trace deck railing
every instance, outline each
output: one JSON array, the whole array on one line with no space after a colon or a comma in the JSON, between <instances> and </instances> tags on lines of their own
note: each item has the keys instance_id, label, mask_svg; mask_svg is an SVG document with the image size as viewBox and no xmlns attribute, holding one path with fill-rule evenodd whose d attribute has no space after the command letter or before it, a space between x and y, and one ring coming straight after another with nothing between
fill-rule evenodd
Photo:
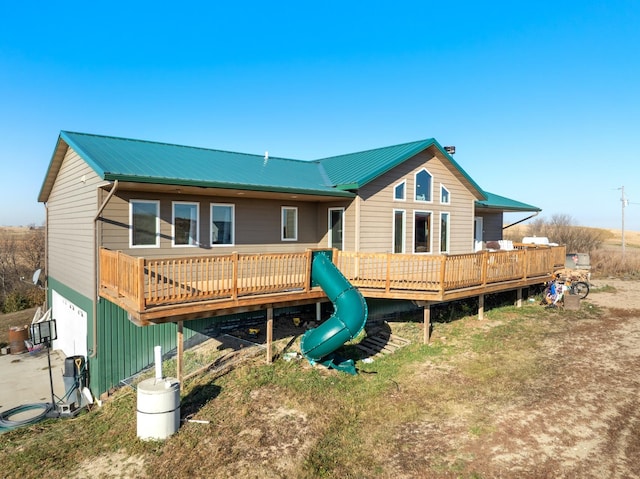
<instances>
[{"instance_id":1,"label":"deck railing","mask_svg":"<svg viewBox=\"0 0 640 479\"><path fill-rule=\"evenodd\" d=\"M311 266L312 252L269 254L237 254L154 259L136 258L120 252L100 249L100 292L108 297L123 298L139 311L156 306L222 299L237 299L244 296L288 292L308 292L311 287ZM423 255L376 253L335 252L334 261L348 280L356 287L386 291L409 291L441 294L448 291L545 276L564 263L564 247L533 248L454 255Z\"/></svg>"},{"instance_id":2,"label":"deck railing","mask_svg":"<svg viewBox=\"0 0 640 479\"><path fill-rule=\"evenodd\" d=\"M139 305L142 312L146 307L219 299L235 299L241 296L289 291L307 291L310 287L310 268L311 252L275 254L238 254L155 259L134 258L120 252L101 249L100 262L101 289L110 295L124 298L135 305Z\"/></svg>"},{"instance_id":3,"label":"deck railing","mask_svg":"<svg viewBox=\"0 0 640 479\"><path fill-rule=\"evenodd\" d=\"M414 290L430 292L440 292L545 275L553 271L554 267L564 263L564 247L550 248L522 249L517 250L434 256L428 255L339 252L337 264L341 271L354 286L364 288L381 288L388 292L392 290Z\"/></svg>"}]
</instances>

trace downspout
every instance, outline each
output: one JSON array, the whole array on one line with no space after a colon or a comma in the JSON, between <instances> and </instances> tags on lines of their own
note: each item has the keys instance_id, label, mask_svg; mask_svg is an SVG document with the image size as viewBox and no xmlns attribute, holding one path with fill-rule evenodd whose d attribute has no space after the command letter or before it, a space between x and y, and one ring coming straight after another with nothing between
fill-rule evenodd
<instances>
[{"instance_id":1,"label":"downspout","mask_svg":"<svg viewBox=\"0 0 640 479\"><path fill-rule=\"evenodd\" d=\"M540 212L538 211L528 217L527 217L516 222L508 225L507 226L503 226L502 230L504 230L511 227L519 224L532 218L533 218L539 214Z\"/></svg>"},{"instance_id":2,"label":"downspout","mask_svg":"<svg viewBox=\"0 0 640 479\"><path fill-rule=\"evenodd\" d=\"M93 230L94 238L94 264L95 268L94 283L94 288L95 297L92 302L93 306L92 311L93 316L92 320L93 326L92 337L93 347L89 358L96 358L98 346L97 331L97 304L99 300L99 277L100 273L99 268L98 254L99 248L98 221L104 209L117 190L118 186L118 180L115 180L109 193L99 208L94 218L94 226Z\"/></svg>"},{"instance_id":3,"label":"downspout","mask_svg":"<svg viewBox=\"0 0 640 479\"><path fill-rule=\"evenodd\" d=\"M45 298L44 311L48 311L48 304L49 300L48 295L49 295L48 282L48 237L49 225L48 206L47 202L44 202L45 212L45 235L44 268L44 284Z\"/></svg>"},{"instance_id":4,"label":"downspout","mask_svg":"<svg viewBox=\"0 0 640 479\"><path fill-rule=\"evenodd\" d=\"M355 205L355 253L360 252L360 205L360 195L356 192Z\"/></svg>"}]
</instances>

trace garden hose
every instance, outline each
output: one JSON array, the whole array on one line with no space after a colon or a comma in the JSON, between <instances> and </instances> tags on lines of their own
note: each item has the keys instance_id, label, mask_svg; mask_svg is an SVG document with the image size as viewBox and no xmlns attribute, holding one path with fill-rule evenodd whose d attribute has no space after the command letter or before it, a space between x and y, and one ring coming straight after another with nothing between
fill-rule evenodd
<instances>
[{"instance_id":1,"label":"garden hose","mask_svg":"<svg viewBox=\"0 0 640 479\"><path fill-rule=\"evenodd\" d=\"M20 427L34 424L46 418L47 414L53 409L53 405L50 403L35 403L33 404L21 405L0 413L0 433ZM9 418L18 414L35 409L42 409L42 412L32 417L21 420L10 420Z\"/></svg>"}]
</instances>

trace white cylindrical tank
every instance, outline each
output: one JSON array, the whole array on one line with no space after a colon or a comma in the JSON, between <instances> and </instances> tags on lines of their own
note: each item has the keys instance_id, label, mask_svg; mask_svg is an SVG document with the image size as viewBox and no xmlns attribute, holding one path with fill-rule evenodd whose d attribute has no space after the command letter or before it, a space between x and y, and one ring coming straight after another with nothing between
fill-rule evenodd
<instances>
[{"instance_id":1,"label":"white cylindrical tank","mask_svg":"<svg viewBox=\"0 0 640 479\"><path fill-rule=\"evenodd\" d=\"M175 433L180 427L180 382L174 378L155 379L151 378L140 382L137 389L137 437L143 440L163 440Z\"/></svg>"}]
</instances>

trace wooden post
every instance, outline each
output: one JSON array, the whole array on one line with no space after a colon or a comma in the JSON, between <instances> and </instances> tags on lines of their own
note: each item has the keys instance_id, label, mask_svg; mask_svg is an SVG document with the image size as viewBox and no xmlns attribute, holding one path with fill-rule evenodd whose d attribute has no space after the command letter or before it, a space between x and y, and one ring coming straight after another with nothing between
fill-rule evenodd
<instances>
[{"instance_id":1,"label":"wooden post","mask_svg":"<svg viewBox=\"0 0 640 479\"><path fill-rule=\"evenodd\" d=\"M182 392L184 388L183 379L183 356L184 352L183 331L183 321L177 321L177 363L176 370L177 378L180 384L180 389Z\"/></svg>"},{"instance_id":2,"label":"wooden post","mask_svg":"<svg viewBox=\"0 0 640 479\"><path fill-rule=\"evenodd\" d=\"M430 344L430 329L431 325L430 320L431 307L429 302L424 306L423 313L424 322L423 327L424 330L423 335L423 344Z\"/></svg>"},{"instance_id":3,"label":"wooden post","mask_svg":"<svg viewBox=\"0 0 640 479\"><path fill-rule=\"evenodd\" d=\"M267 307L267 329L266 333L267 351L267 364L271 364L273 361L273 350L272 346L273 340L273 307Z\"/></svg>"},{"instance_id":4,"label":"wooden post","mask_svg":"<svg viewBox=\"0 0 640 479\"><path fill-rule=\"evenodd\" d=\"M517 308L521 308L522 307L523 289L524 288L518 288L517 291L516 306Z\"/></svg>"},{"instance_id":5,"label":"wooden post","mask_svg":"<svg viewBox=\"0 0 640 479\"><path fill-rule=\"evenodd\" d=\"M479 297L479 303L478 316L478 320L483 320L484 318L484 302L485 298L484 294L480 294Z\"/></svg>"}]
</instances>

